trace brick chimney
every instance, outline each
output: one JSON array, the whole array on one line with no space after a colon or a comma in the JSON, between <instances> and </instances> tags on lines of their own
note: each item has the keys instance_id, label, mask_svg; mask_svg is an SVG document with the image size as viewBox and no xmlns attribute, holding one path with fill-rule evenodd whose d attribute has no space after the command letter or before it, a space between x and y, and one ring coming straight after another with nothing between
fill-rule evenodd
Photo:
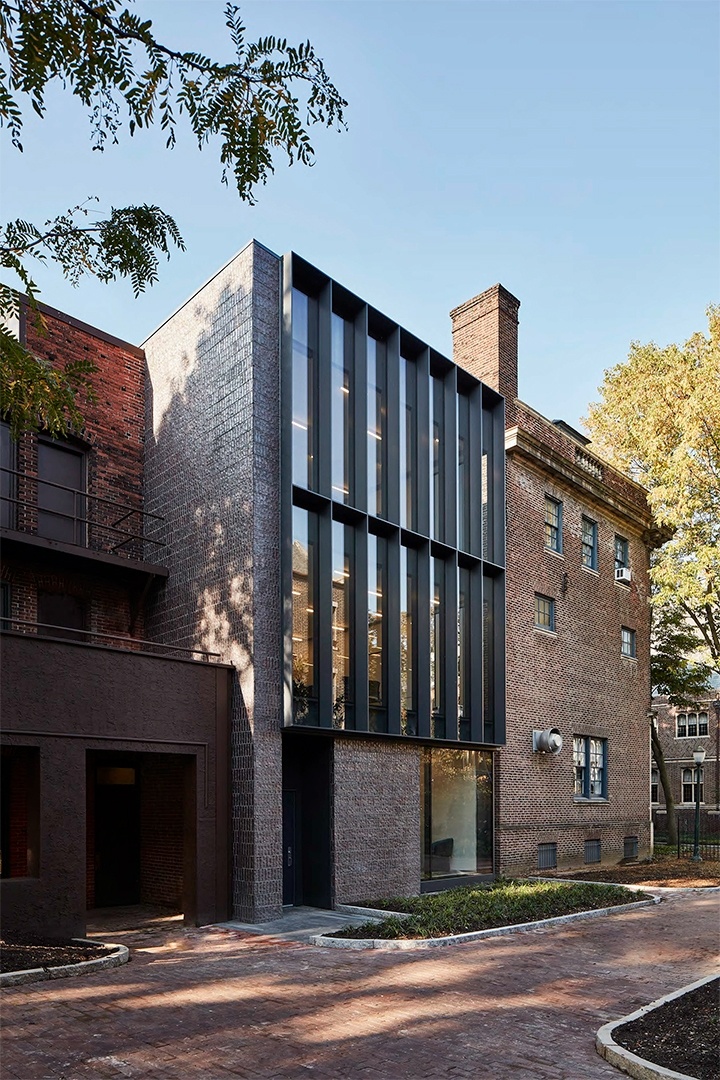
<instances>
[{"instance_id":1,"label":"brick chimney","mask_svg":"<svg viewBox=\"0 0 720 1080\"><path fill-rule=\"evenodd\" d=\"M506 411L511 414L518 391L518 310L521 302L500 284L497 284L451 311L453 342L453 358L455 363L506 397Z\"/></svg>"}]
</instances>

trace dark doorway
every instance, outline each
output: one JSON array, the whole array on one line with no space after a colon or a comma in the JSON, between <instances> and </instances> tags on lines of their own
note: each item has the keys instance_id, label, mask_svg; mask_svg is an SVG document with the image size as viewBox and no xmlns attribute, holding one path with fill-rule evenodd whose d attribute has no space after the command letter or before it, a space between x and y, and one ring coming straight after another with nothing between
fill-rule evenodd
<instances>
[{"instance_id":1,"label":"dark doorway","mask_svg":"<svg viewBox=\"0 0 720 1080\"><path fill-rule=\"evenodd\" d=\"M332 739L301 733L288 732L283 740L283 829L284 903L332 908L331 815L332 766ZM293 866L287 866L289 856Z\"/></svg>"},{"instance_id":2,"label":"dark doorway","mask_svg":"<svg viewBox=\"0 0 720 1080\"><path fill-rule=\"evenodd\" d=\"M139 903L141 899L140 888L140 795L139 772L136 766L120 763L97 765L95 769L94 844L95 888L94 906L105 907Z\"/></svg>"}]
</instances>

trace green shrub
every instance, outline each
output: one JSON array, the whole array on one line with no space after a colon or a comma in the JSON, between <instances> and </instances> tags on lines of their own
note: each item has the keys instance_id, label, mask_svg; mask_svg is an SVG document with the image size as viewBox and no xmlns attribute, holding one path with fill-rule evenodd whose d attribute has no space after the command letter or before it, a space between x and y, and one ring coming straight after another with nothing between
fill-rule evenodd
<instances>
[{"instance_id":1,"label":"green shrub","mask_svg":"<svg viewBox=\"0 0 720 1080\"><path fill-rule=\"evenodd\" d=\"M346 927L331 936L357 939L432 938L525 923L585 911L600 909L646 899L646 894L630 891L618 886L581 882L576 884L500 879L488 885L458 888L416 897L405 897L373 902L367 905L378 909L410 914L408 918L389 917L378 923L369 921L359 926Z\"/></svg>"}]
</instances>

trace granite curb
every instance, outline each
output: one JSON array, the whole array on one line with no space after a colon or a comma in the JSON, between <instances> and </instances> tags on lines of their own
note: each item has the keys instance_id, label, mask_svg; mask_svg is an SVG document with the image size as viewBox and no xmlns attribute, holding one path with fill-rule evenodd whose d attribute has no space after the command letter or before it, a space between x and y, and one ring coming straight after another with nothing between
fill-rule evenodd
<instances>
[{"instance_id":1,"label":"granite curb","mask_svg":"<svg viewBox=\"0 0 720 1080\"><path fill-rule=\"evenodd\" d=\"M325 947L356 950L364 950L375 949L389 951L423 949L445 946L480 940L491 937L527 932L555 925L562 925L573 921L623 913L658 904L663 900L659 895L650 899L617 906L570 914L537 921L428 939L364 939L338 938L321 935L315 935L309 939L310 944ZM394 914L385 912L384 917Z\"/></svg>"},{"instance_id":2,"label":"granite curb","mask_svg":"<svg viewBox=\"0 0 720 1080\"><path fill-rule=\"evenodd\" d=\"M49 968L36 968L10 972L0 974L0 988L16 986L36 982L94 973L103 970L121 966L129 961L129 949L122 944L104 943L77 938L72 939L73 943L107 947L115 950L111 954L92 960Z\"/></svg>"},{"instance_id":3,"label":"granite curb","mask_svg":"<svg viewBox=\"0 0 720 1080\"><path fill-rule=\"evenodd\" d=\"M656 1000L636 1011L617 1020L606 1023L598 1031L596 1037L596 1051L611 1064L637 1080L696 1080L689 1074L676 1072L642 1058L616 1043L612 1037L615 1029L642 1017L665 1004L717 979L717 974L712 974L685 986Z\"/></svg>"}]
</instances>

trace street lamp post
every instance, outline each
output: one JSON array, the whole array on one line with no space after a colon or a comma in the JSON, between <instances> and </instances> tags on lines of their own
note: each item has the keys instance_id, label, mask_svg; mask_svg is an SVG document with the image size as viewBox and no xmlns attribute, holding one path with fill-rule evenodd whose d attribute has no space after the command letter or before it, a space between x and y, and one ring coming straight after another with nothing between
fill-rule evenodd
<instances>
[{"instance_id":1,"label":"street lamp post","mask_svg":"<svg viewBox=\"0 0 720 1080\"><path fill-rule=\"evenodd\" d=\"M692 860L696 862L702 861L699 849L700 809L700 782L701 770L705 757L705 750L699 748L693 752L693 758L695 765L695 787L696 795L695 816L694 839L694 846Z\"/></svg>"}]
</instances>

